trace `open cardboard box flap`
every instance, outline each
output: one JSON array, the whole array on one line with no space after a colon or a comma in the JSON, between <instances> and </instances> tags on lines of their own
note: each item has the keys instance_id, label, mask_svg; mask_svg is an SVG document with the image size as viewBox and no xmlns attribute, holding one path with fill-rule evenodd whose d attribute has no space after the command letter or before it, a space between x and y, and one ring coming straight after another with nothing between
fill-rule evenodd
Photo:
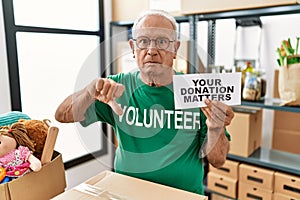
<instances>
[{"instance_id":1,"label":"open cardboard box flap","mask_svg":"<svg viewBox=\"0 0 300 200\"><path fill-rule=\"evenodd\" d=\"M207 200L207 197L193 193L181 190L174 188L151 182L128 176L116 173L109 171L104 171L76 187L54 198L56 200L62 200L91 199L99 199L101 196L101 194L109 194L121 200L151 200L155 199L190 200ZM98 191L93 194L91 191ZM98 193L98 197L96 197L96 193Z\"/></svg>"}]
</instances>

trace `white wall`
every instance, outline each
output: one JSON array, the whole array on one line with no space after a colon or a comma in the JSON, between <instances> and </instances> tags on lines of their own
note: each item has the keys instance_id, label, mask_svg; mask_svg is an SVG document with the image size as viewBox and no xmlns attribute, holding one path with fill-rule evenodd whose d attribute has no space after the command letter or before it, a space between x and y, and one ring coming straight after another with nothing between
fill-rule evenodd
<instances>
[{"instance_id":1,"label":"white wall","mask_svg":"<svg viewBox=\"0 0 300 200\"><path fill-rule=\"evenodd\" d=\"M6 46L4 30L4 24L2 10L2 3L1 1L0 8L0 55L0 85L1 97L0 110L0 114L3 113L7 112L11 110L10 97L9 85L8 72L7 61Z\"/></svg>"}]
</instances>

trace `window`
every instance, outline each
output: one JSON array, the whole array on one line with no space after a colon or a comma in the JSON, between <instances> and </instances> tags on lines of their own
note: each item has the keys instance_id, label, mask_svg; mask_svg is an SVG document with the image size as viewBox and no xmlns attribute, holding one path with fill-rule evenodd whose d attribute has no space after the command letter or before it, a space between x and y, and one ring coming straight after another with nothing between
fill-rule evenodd
<instances>
[{"instance_id":1,"label":"window","mask_svg":"<svg viewBox=\"0 0 300 200\"><path fill-rule=\"evenodd\" d=\"M6 36L12 110L20 110L27 114L33 119L48 119L60 129L55 148L58 151L62 153L63 159L67 167L88 159L96 155L104 155L107 151L107 146L105 142L106 125L98 123L96 123L86 128L81 127L79 123L65 124L55 122L54 115L56 109L60 102L68 95L82 88L91 80L100 76L103 70L100 66L104 61L101 42L104 42L104 36L103 1L99 0L46 0L42 1L36 0L8 0L2 1Z\"/></svg>"}]
</instances>

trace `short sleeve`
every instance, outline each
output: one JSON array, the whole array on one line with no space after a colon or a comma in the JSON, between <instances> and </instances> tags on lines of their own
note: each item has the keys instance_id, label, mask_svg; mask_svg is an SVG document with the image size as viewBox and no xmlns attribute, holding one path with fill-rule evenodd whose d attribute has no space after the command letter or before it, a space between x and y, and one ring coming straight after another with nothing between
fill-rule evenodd
<instances>
[{"instance_id":1,"label":"short sleeve","mask_svg":"<svg viewBox=\"0 0 300 200\"><path fill-rule=\"evenodd\" d=\"M108 123L113 126L115 124L113 115L112 110L108 105L99 101L95 101L94 103L90 105L85 114L85 120L80 122L80 124L84 127L99 121Z\"/></svg>"}]
</instances>

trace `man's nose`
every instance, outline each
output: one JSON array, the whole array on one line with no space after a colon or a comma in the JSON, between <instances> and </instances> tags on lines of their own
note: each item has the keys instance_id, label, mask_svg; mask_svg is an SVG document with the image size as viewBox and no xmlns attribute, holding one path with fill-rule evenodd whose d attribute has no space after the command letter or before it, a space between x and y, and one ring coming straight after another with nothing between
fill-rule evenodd
<instances>
[{"instance_id":1,"label":"man's nose","mask_svg":"<svg viewBox=\"0 0 300 200\"><path fill-rule=\"evenodd\" d=\"M152 56L157 55L157 49L155 40L151 40L149 46L148 47L147 54Z\"/></svg>"},{"instance_id":2,"label":"man's nose","mask_svg":"<svg viewBox=\"0 0 300 200\"><path fill-rule=\"evenodd\" d=\"M149 49L153 48L157 48L156 45L156 41L152 39L152 41L151 39L148 47Z\"/></svg>"}]
</instances>

